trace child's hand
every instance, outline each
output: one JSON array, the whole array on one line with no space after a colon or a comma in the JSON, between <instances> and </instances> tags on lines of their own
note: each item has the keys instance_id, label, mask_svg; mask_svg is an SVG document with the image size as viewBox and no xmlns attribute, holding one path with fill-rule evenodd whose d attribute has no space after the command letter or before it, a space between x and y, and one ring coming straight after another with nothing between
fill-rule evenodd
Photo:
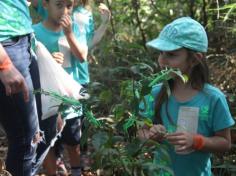
<instances>
[{"instance_id":1,"label":"child's hand","mask_svg":"<svg viewBox=\"0 0 236 176\"><path fill-rule=\"evenodd\" d=\"M170 144L175 145L176 147L176 152L183 152L189 150L191 150L193 145L193 140L194 134L193 134L186 132L175 132L177 133L168 134L166 137Z\"/></svg>"},{"instance_id":2,"label":"child's hand","mask_svg":"<svg viewBox=\"0 0 236 176\"><path fill-rule=\"evenodd\" d=\"M154 125L150 128L149 132L150 130L150 134L149 134L151 139L159 141L159 142L163 140L164 138L165 140L166 132L167 134L166 129L163 125Z\"/></svg>"},{"instance_id":3,"label":"child's hand","mask_svg":"<svg viewBox=\"0 0 236 176\"><path fill-rule=\"evenodd\" d=\"M98 8L99 8L99 11L101 15L101 19L103 24L106 24L109 20L111 16L111 12L110 11L106 5L102 3L101 2Z\"/></svg>"},{"instance_id":4,"label":"child's hand","mask_svg":"<svg viewBox=\"0 0 236 176\"><path fill-rule=\"evenodd\" d=\"M55 60L58 64L62 65L64 61L64 57L63 53L59 52L56 52L52 53L52 55Z\"/></svg>"},{"instance_id":5,"label":"child's hand","mask_svg":"<svg viewBox=\"0 0 236 176\"><path fill-rule=\"evenodd\" d=\"M67 35L72 33L72 20L70 16L68 15L63 15L63 16L60 21L60 23L63 29L64 34Z\"/></svg>"},{"instance_id":6,"label":"child's hand","mask_svg":"<svg viewBox=\"0 0 236 176\"><path fill-rule=\"evenodd\" d=\"M138 130L137 133L138 137L145 140L149 139L149 135L150 137L149 133L150 133L148 129L143 128L143 129Z\"/></svg>"}]
</instances>

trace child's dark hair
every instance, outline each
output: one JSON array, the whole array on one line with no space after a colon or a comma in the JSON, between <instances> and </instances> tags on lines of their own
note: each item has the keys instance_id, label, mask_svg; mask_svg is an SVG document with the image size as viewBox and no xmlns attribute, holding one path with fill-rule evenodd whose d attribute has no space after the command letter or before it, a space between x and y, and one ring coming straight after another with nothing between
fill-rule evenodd
<instances>
[{"instance_id":1,"label":"child's dark hair","mask_svg":"<svg viewBox=\"0 0 236 176\"><path fill-rule=\"evenodd\" d=\"M200 90L202 90L204 86L204 84L209 82L209 69L207 65L205 55L204 56L204 57L200 59L196 59L194 51L187 49L188 54L188 58L187 62L195 62L195 64L190 69L189 76L188 74L189 79L188 81L193 89ZM173 124L173 121L170 116L168 112L168 100L167 89L163 84L159 93L155 100L155 114L154 123L158 123L162 124L161 113L161 107L165 101L165 110L168 117L169 122ZM173 88L173 80L169 80L168 83L169 84L171 91Z\"/></svg>"}]
</instances>

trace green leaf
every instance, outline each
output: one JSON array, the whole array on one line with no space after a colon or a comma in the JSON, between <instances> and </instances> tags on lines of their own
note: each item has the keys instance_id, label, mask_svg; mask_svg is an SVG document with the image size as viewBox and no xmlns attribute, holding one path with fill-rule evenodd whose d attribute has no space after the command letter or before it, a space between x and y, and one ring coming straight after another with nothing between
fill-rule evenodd
<instances>
[{"instance_id":1,"label":"green leaf","mask_svg":"<svg viewBox=\"0 0 236 176\"><path fill-rule=\"evenodd\" d=\"M149 126L147 127L152 127L153 125L153 121L151 119L147 118L146 117L144 121L145 125Z\"/></svg>"},{"instance_id":2,"label":"green leaf","mask_svg":"<svg viewBox=\"0 0 236 176\"><path fill-rule=\"evenodd\" d=\"M93 111L85 111L84 114L85 114L85 118L93 125L96 127L100 127L101 125L101 124L94 116L92 112Z\"/></svg>"},{"instance_id":3,"label":"green leaf","mask_svg":"<svg viewBox=\"0 0 236 176\"><path fill-rule=\"evenodd\" d=\"M128 129L133 126L135 125L136 120L135 115L131 114L128 119L125 120L125 124L123 126L125 132L128 133Z\"/></svg>"},{"instance_id":4,"label":"green leaf","mask_svg":"<svg viewBox=\"0 0 236 176\"><path fill-rule=\"evenodd\" d=\"M103 132L99 132L95 134L92 136L92 141L93 147L97 150L99 150L103 144L104 146L108 141L109 137L108 137L107 133Z\"/></svg>"},{"instance_id":5,"label":"green leaf","mask_svg":"<svg viewBox=\"0 0 236 176\"><path fill-rule=\"evenodd\" d=\"M112 94L111 90L104 90L100 93L99 97L100 101L101 101L107 104L111 102L112 100Z\"/></svg>"}]
</instances>

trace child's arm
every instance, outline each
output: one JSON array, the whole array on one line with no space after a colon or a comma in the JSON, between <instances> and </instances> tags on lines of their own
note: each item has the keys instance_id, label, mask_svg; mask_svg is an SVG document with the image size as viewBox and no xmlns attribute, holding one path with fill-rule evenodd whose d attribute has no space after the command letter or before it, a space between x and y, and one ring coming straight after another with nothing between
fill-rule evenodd
<instances>
[{"instance_id":1,"label":"child's arm","mask_svg":"<svg viewBox=\"0 0 236 176\"><path fill-rule=\"evenodd\" d=\"M211 137L206 137L201 135L197 135L186 132L178 132L170 134L167 135L167 140L173 145L177 145L179 146L176 151L177 152L182 152L187 150L192 149L210 152L225 152L231 149L231 139L230 130L231 129L227 128L220 131L216 132L215 131L215 135Z\"/></svg>"},{"instance_id":2,"label":"child's arm","mask_svg":"<svg viewBox=\"0 0 236 176\"><path fill-rule=\"evenodd\" d=\"M99 6L99 10L101 14L102 23L101 24L95 32L92 42L92 46L90 47L93 47L99 43L104 35L106 30L107 29L109 20L111 15L110 11L105 4L101 3Z\"/></svg>"},{"instance_id":3,"label":"child's arm","mask_svg":"<svg viewBox=\"0 0 236 176\"><path fill-rule=\"evenodd\" d=\"M70 46L71 51L74 55L75 57L79 58L81 62L86 61L88 52L88 47L85 45L80 44L77 40L72 30L72 21L69 15L64 15L64 16L61 21L61 24L63 28L64 33Z\"/></svg>"},{"instance_id":4,"label":"child's arm","mask_svg":"<svg viewBox=\"0 0 236 176\"><path fill-rule=\"evenodd\" d=\"M11 96L13 94L21 92L23 93L25 101L28 101L29 97L29 91L24 78L21 74L15 67L12 63L8 55L3 47L0 42L0 79L3 84L5 87L7 96Z\"/></svg>"},{"instance_id":5,"label":"child's arm","mask_svg":"<svg viewBox=\"0 0 236 176\"><path fill-rule=\"evenodd\" d=\"M204 138L205 142L205 144L202 149L203 151L220 152L224 152L230 150L231 146L231 139L230 128L227 128L220 131L216 132L215 131L215 136L211 137L206 137Z\"/></svg>"}]
</instances>

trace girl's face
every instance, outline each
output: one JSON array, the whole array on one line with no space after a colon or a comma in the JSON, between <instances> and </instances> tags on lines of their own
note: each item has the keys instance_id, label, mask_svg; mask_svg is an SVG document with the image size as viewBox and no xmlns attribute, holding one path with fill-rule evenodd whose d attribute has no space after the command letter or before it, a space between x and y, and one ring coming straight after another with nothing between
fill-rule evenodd
<instances>
[{"instance_id":1,"label":"girl's face","mask_svg":"<svg viewBox=\"0 0 236 176\"><path fill-rule=\"evenodd\" d=\"M60 21L64 15L71 15L72 13L74 0L46 0L45 7L47 9L48 13L48 18L53 22L56 24L60 24Z\"/></svg>"},{"instance_id":2,"label":"girl's face","mask_svg":"<svg viewBox=\"0 0 236 176\"><path fill-rule=\"evenodd\" d=\"M189 69L189 65L187 59L188 61L188 51L186 49L182 48L183 49L180 49L172 51L161 51L159 56L158 58L158 62L161 68L166 68L164 67L172 68L176 68L180 69L182 73L187 73Z\"/></svg>"}]
</instances>

